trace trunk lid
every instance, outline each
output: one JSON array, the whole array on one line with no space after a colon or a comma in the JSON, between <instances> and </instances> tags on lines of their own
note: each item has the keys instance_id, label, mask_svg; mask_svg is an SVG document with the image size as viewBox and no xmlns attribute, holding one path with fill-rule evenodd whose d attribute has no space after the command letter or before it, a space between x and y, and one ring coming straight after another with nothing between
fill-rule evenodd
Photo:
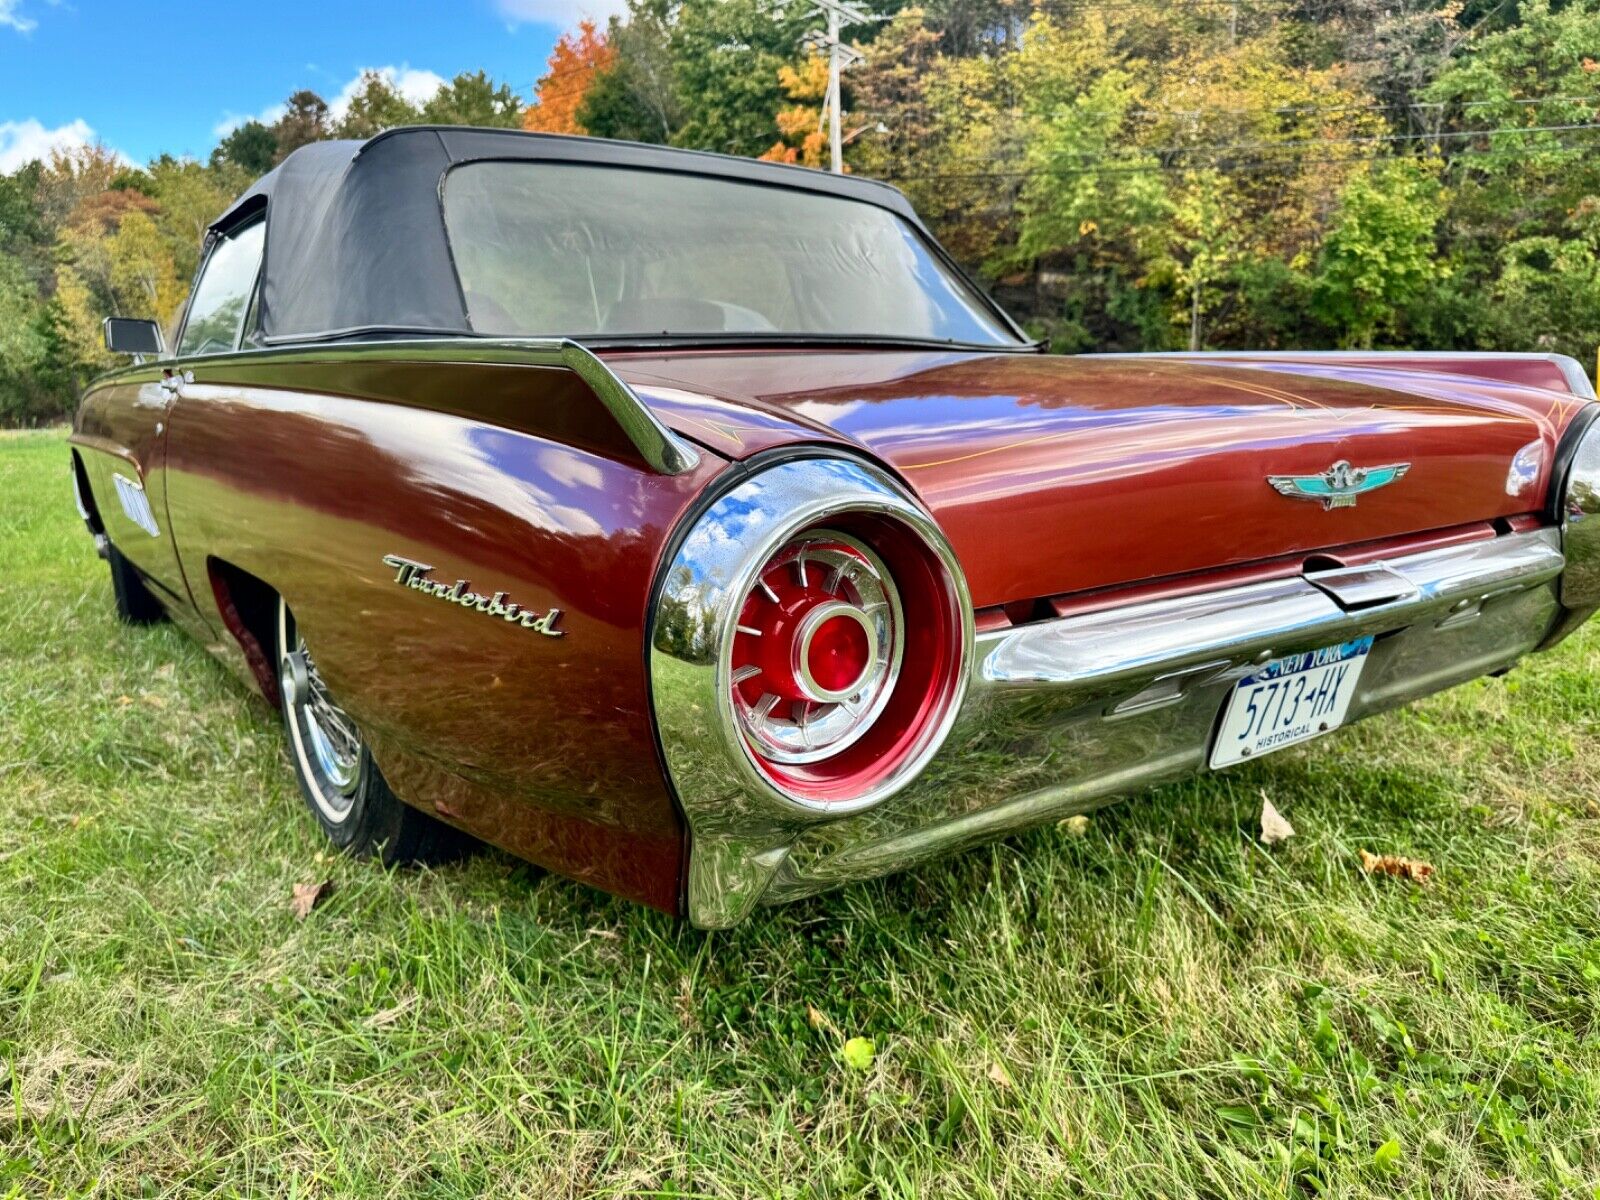
<instances>
[{"instance_id":1,"label":"trunk lid","mask_svg":"<svg viewBox=\"0 0 1600 1200\"><path fill-rule=\"evenodd\" d=\"M777 445L830 441L856 445L897 470L940 521L960 557L978 607L1232 566L1538 511L1559 430L1580 402L1570 396L1485 379L1356 365L1336 370L1276 364L1093 359L1035 355L865 351L849 352L742 351L607 356L607 360L674 429L738 459ZM1402 476L1340 508L1283 494L1268 476L1317 478L1341 461L1357 469L1407 463Z\"/></svg>"}]
</instances>

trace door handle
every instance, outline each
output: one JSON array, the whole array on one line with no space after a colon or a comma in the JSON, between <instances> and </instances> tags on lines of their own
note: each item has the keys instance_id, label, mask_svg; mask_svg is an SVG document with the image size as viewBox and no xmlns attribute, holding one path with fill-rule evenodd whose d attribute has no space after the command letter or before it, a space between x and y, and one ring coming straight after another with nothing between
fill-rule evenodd
<instances>
[{"instance_id":1,"label":"door handle","mask_svg":"<svg viewBox=\"0 0 1600 1200\"><path fill-rule=\"evenodd\" d=\"M185 370L175 372L168 370L158 384L162 391L170 398L176 398L181 395L183 386L187 383L193 383L193 371Z\"/></svg>"}]
</instances>

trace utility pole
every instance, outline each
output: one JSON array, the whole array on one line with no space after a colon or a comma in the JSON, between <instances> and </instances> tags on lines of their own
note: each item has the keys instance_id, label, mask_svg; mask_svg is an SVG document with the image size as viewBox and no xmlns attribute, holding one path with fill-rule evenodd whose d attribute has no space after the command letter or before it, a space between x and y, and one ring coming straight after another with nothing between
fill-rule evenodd
<instances>
[{"instance_id":1,"label":"utility pole","mask_svg":"<svg viewBox=\"0 0 1600 1200\"><path fill-rule=\"evenodd\" d=\"M841 34L844 27L881 20L880 16L867 12L848 0L811 0L813 15L825 16L827 23L826 31L814 30L802 37L802 44L816 51L826 50L828 55L829 77L824 105L829 117L829 131L831 172L843 174L841 126L842 121L840 71L864 60L864 56L842 41Z\"/></svg>"},{"instance_id":2,"label":"utility pole","mask_svg":"<svg viewBox=\"0 0 1600 1200\"><path fill-rule=\"evenodd\" d=\"M829 3L825 8L828 21L829 77L827 102L830 116L830 160L832 173L842 174L842 154L840 100L840 67L839 58L841 26L838 9Z\"/></svg>"}]
</instances>

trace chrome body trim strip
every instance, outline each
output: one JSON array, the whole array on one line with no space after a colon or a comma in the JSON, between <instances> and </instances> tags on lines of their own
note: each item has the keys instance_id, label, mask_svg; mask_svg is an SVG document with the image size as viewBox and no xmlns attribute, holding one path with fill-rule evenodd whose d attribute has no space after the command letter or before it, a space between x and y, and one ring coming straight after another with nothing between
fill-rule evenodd
<instances>
[{"instance_id":1,"label":"chrome body trim strip","mask_svg":"<svg viewBox=\"0 0 1600 1200\"><path fill-rule=\"evenodd\" d=\"M1342 350L1338 351L1186 351L1109 353L1087 354L1079 357L1118 359L1153 359L1285 362L1301 361L1313 366L1318 362L1337 362L1341 360L1370 361L1384 352ZM1417 352L1400 351L1396 355L1412 360L1454 362L1481 360L1537 360L1550 362L1557 367L1573 396L1590 401L1598 399L1595 387L1581 364L1570 356L1556 353L1534 352L1450 351Z\"/></svg>"},{"instance_id":2,"label":"chrome body trim strip","mask_svg":"<svg viewBox=\"0 0 1600 1200\"><path fill-rule=\"evenodd\" d=\"M1353 596L1348 608L1310 577L1297 576L1073 616L978 635L965 705L942 747L916 778L882 803L830 820L790 826L750 825L736 802L724 815L715 845L693 841L691 918L736 920L756 901L774 904L889 871L1107 803L1118 796L1202 770L1222 707L1236 684L1266 660L1367 635L1377 637L1349 710L1348 723L1476 677L1502 670L1542 645L1567 615L1557 597L1564 562L1557 529L1545 528L1371 563L1395 599ZM739 888L737 903L717 891Z\"/></svg>"},{"instance_id":3,"label":"chrome body trim strip","mask_svg":"<svg viewBox=\"0 0 1600 1200\"><path fill-rule=\"evenodd\" d=\"M701 456L691 443L674 433L605 362L580 343L566 338L419 337L415 338L297 345L244 350L221 354L162 361L171 369L181 365L204 374L207 367L261 363L381 361L408 362L451 362L563 367L574 372L592 389L654 472L669 475L685 473L697 465ZM100 377L95 384L141 369L130 367Z\"/></svg>"}]
</instances>

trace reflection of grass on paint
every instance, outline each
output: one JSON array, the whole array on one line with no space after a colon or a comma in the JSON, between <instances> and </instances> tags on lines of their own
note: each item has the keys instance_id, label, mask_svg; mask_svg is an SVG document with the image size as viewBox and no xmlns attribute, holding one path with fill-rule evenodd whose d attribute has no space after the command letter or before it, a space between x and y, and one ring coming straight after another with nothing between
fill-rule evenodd
<instances>
[{"instance_id":1,"label":"reflection of grass on paint","mask_svg":"<svg viewBox=\"0 0 1600 1200\"><path fill-rule=\"evenodd\" d=\"M1495 681L1484 681L1230 773L1164 789L1094 815L1081 837L1054 827L913 871L756 915L744 928L711 936L488 852L446 870L392 873L328 854L294 790L273 716L170 626L131 631L112 622L107 579L72 511L59 433L0 442L0 797L0 1048L8 1093L0 1122L0 1194L615 1195L795 1196L1286 1195L1586 1195L1600 1169L1600 630ZM1358 850L1427 858L1439 871L1426 888L1360 873ZM1269 851L1251 837L1263 790L1300 833ZM290 915L291 886L329 877L336 890L303 924Z\"/></svg>"}]
</instances>

